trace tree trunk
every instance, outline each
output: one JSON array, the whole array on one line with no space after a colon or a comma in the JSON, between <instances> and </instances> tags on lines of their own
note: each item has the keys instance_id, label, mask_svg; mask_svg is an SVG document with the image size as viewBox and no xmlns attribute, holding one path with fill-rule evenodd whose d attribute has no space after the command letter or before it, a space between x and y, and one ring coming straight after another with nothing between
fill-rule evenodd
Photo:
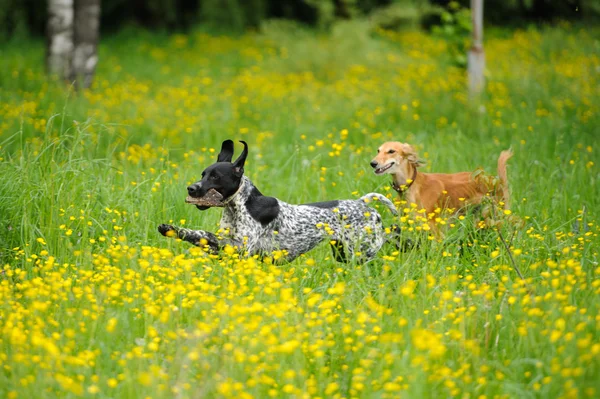
<instances>
[{"instance_id":1,"label":"tree trunk","mask_svg":"<svg viewBox=\"0 0 600 399\"><path fill-rule=\"evenodd\" d=\"M76 88L88 88L92 83L97 63L98 63L97 48L99 37L100 14L101 6L101 0L75 0L74 47L72 62L71 75L70 79L75 82Z\"/></svg>"},{"instance_id":2,"label":"tree trunk","mask_svg":"<svg viewBox=\"0 0 600 399\"><path fill-rule=\"evenodd\" d=\"M48 72L58 76L63 79L69 79L70 76L71 58L73 47L73 19L74 15L73 8L73 0L48 0L48 22L47 29L48 47L46 63Z\"/></svg>"},{"instance_id":3,"label":"tree trunk","mask_svg":"<svg viewBox=\"0 0 600 399\"><path fill-rule=\"evenodd\" d=\"M471 0L471 9L473 28L472 46L468 54L468 70L469 92L472 98L480 94L484 87L485 56L483 46L483 0Z\"/></svg>"}]
</instances>

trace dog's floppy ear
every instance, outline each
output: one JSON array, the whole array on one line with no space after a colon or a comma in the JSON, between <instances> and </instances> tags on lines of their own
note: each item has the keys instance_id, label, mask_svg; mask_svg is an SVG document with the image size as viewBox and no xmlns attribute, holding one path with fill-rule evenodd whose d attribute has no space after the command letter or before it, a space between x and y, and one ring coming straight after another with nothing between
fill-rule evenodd
<instances>
[{"instance_id":1,"label":"dog's floppy ear","mask_svg":"<svg viewBox=\"0 0 600 399\"><path fill-rule=\"evenodd\" d=\"M233 166L234 166L236 172L240 174L243 174L244 170L244 166L248 153L248 146L246 142L244 141L239 141L244 145L244 149L238 158L233 162Z\"/></svg>"},{"instance_id":2,"label":"dog's floppy ear","mask_svg":"<svg viewBox=\"0 0 600 399\"><path fill-rule=\"evenodd\" d=\"M417 167L424 165L425 163L423 160L419 159L415 149L410 145L406 143L402 143L402 149L404 157L412 164Z\"/></svg>"},{"instance_id":3,"label":"dog's floppy ear","mask_svg":"<svg viewBox=\"0 0 600 399\"><path fill-rule=\"evenodd\" d=\"M232 140L227 140L223 141L220 153L218 155L217 162L231 162L233 156L234 150L234 144Z\"/></svg>"}]
</instances>

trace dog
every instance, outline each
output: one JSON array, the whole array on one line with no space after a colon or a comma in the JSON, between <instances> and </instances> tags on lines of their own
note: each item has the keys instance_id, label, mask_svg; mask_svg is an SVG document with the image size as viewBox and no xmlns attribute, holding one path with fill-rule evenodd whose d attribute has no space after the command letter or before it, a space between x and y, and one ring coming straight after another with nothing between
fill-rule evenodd
<instances>
[{"instance_id":1,"label":"dog","mask_svg":"<svg viewBox=\"0 0 600 399\"><path fill-rule=\"evenodd\" d=\"M441 236L433 217L437 208L450 211L454 214L464 212L467 207L480 204L484 198L490 197L505 209L509 209L509 194L507 172L507 162L513 155L511 149L502 151L498 159L498 180L479 172L462 172L450 174L417 172L422 163L413 147L407 143L395 142L387 142L379 147L377 155L370 163L376 175L391 174L393 178L392 187L411 204L415 204L420 209L425 209L428 219L429 226L436 236Z\"/></svg>"},{"instance_id":2,"label":"dog","mask_svg":"<svg viewBox=\"0 0 600 399\"><path fill-rule=\"evenodd\" d=\"M214 253L228 245L245 250L250 257L254 255L269 256L275 251L282 251L281 261L291 261L300 255L306 253L326 239L332 247L335 259L340 262L346 262L353 257L365 261L373 259L386 240L398 239L398 228L384 229L380 214L366 204L378 201L387 207L393 214L397 214L394 204L382 194L371 193L354 200L338 200L297 205L292 205L275 198L263 195L244 174L244 166L248 151L248 143L241 141L245 149L233 163L234 141L225 140L215 163L203 171L201 180L187 187L188 195L186 202L196 205L198 209L205 210L211 207L224 207L219 229L228 233L221 237L213 233L201 230L194 230L163 224L157 230L164 236L175 237L197 246L202 246Z\"/></svg>"}]
</instances>

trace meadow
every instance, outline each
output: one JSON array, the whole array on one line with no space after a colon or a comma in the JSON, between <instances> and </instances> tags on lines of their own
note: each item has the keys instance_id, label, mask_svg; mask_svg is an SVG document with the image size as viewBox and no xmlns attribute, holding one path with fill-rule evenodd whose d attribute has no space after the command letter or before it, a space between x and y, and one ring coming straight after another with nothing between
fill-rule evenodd
<instances>
[{"instance_id":1,"label":"meadow","mask_svg":"<svg viewBox=\"0 0 600 399\"><path fill-rule=\"evenodd\" d=\"M102 38L99 69L92 89L78 93L44 75L44 43L34 40L15 41L0 48L0 398L399 398L592 398L600 396L600 303L599 226L600 45L598 28L568 26L486 31L487 86L479 102L468 101L465 70L454 65L451 42L416 30L396 32L371 30L365 22L338 23L330 34L323 35L279 23L268 24L262 32L229 37L197 32L173 35L128 31ZM357 197L376 190L396 200L401 216L396 218L381 209L385 224L400 223L406 237L421 241L419 248L403 252L388 246L372 263L336 263L326 244L288 264L276 265L268 259L247 258L227 248L219 257L157 234L161 222L216 231L221 210L199 211L184 202L187 185L199 179L203 169L214 161L222 140L247 140L250 150L245 172L263 193L293 203ZM513 213L523 224L504 223L496 229L475 227L472 219L438 217L448 230L444 240L432 239L423 215L396 197L389 178L374 175L369 165L380 143L394 139L414 144L427 163L422 170L452 172L482 168L494 173L499 152L511 146L515 154L508 164Z\"/></svg>"}]
</instances>

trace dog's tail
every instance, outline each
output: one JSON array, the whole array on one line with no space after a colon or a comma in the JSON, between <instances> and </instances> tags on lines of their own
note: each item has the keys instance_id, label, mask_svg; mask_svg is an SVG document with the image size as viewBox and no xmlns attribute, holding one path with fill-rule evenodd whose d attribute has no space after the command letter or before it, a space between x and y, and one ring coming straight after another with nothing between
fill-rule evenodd
<instances>
[{"instance_id":1,"label":"dog's tail","mask_svg":"<svg viewBox=\"0 0 600 399\"><path fill-rule=\"evenodd\" d=\"M370 193L361 197L360 200L361 200L367 203L371 202L373 200L377 200L384 204L392 213L392 214L397 215L398 213L396 208L392 201L383 195L378 193Z\"/></svg>"},{"instance_id":2,"label":"dog's tail","mask_svg":"<svg viewBox=\"0 0 600 399\"><path fill-rule=\"evenodd\" d=\"M509 194L507 171L507 163L509 159L514 155L511 149L507 149L509 150L502 151L498 159L498 175L500 180L502 193L502 200L504 203L504 208L509 210L510 192Z\"/></svg>"}]
</instances>

